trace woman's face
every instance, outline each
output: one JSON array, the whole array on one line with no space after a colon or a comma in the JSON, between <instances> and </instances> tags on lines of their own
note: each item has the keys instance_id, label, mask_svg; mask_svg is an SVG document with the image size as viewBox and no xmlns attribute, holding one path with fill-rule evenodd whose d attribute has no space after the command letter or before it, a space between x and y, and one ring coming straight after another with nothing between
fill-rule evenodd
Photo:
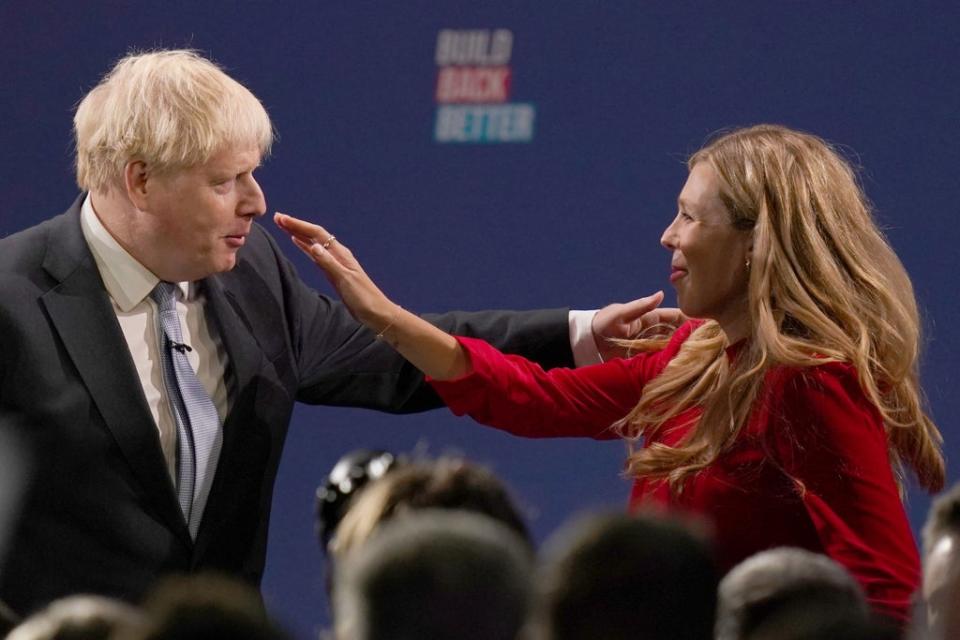
<instances>
[{"instance_id":1,"label":"woman's face","mask_svg":"<svg viewBox=\"0 0 960 640\"><path fill-rule=\"evenodd\" d=\"M732 224L730 215L720 199L719 182L714 169L706 162L700 162L693 167L678 198L678 214L663 233L660 243L672 253L670 281L677 290L679 307L689 317L717 320L732 341L745 337L748 326L748 269L746 262L750 255L752 232L736 229Z\"/></svg>"}]
</instances>

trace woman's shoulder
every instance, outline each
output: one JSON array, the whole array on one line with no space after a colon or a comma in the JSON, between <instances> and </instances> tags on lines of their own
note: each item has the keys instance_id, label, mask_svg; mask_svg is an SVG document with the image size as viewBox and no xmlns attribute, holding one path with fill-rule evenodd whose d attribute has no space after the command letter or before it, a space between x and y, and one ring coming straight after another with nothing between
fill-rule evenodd
<instances>
[{"instance_id":1,"label":"woman's shoulder","mask_svg":"<svg viewBox=\"0 0 960 640\"><path fill-rule=\"evenodd\" d=\"M616 366L622 367L640 381L645 382L659 375L680 351L683 345L696 329L705 323L701 320L688 320L678 327L667 338L661 338L656 341L651 340L644 349L619 362Z\"/></svg>"},{"instance_id":2,"label":"woman's shoulder","mask_svg":"<svg viewBox=\"0 0 960 640\"><path fill-rule=\"evenodd\" d=\"M770 370L765 381L766 407L777 407L779 417L795 427L805 425L818 430L830 423L832 433L848 432L852 435L863 432L864 428L879 434L883 432L880 413L861 386L855 367L849 363L834 361L826 361L821 364L806 367L794 366L778 366Z\"/></svg>"},{"instance_id":3,"label":"woman's shoulder","mask_svg":"<svg viewBox=\"0 0 960 640\"><path fill-rule=\"evenodd\" d=\"M654 354L657 360L661 361L664 365L675 357L680 351L683 346L696 330L705 324L706 320L692 319L686 321L674 330L664 346L657 350Z\"/></svg>"},{"instance_id":4,"label":"woman's shoulder","mask_svg":"<svg viewBox=\"0 0 960 640\"><path fill-rule=\"evenodd\" d=\"M861 387L855 367L848 363L830 361L806 367L790 366L778 367L770 371L773 385L767 385L765 401L761 401L755 428L767 438L767 449L788 473L818 495L833 491L833 483L844 483L852 477L881 477L877 474L889 474L888 441L881 414Z\"/></svg>"},{"instance_id":5,"label":"woman's shoulder","mask_svg":"<svg viewBox=\"0 0 960 640\"><path fill-rule=\"evenodd\" d=\"M689 319L674 330L665 349L671 349L678 350L686 340L690 338L695 331L704 325L707 321L700 319Z\"/></svg>"},{"instance_id":6,"label":"woman's shoulder","mask_svg":"<svg viewBox=\"0 0 960 640\"><path fill-rule=\"evenodd\" d=\"M857 370L853 365L847 362L824 359L822 363L809 366L783 365L776 365L768 371L765 382L768 389L786 393L803 395L809 393L820 391L827 387L839 387L862 396Z\"/></svg>"}]
</instances>

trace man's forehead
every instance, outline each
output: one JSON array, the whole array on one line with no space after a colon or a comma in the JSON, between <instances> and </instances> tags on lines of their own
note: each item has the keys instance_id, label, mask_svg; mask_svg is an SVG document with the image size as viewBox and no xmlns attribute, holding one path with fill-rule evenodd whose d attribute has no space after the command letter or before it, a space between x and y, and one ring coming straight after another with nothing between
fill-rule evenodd
<instances>
[{"instance_id":1,"label":"man's forehead","mask_svg":"<svg viewBox=\"0 0 960 640\"><path fill-rule=\"evenodd\" d=\"M215 170L221 170L228 169L233 170L240 169L251 170L260 165L262 156L259 148L254 145L228 145L211 156L210 159L202 166Z\"/></svg>"}]
</instances>

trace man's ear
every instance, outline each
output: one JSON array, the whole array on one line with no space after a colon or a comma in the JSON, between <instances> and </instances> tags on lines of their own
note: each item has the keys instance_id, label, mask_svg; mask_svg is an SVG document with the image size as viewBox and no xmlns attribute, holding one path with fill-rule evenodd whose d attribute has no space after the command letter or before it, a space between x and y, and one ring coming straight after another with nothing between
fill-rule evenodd
<instances>
[{"instance_id":1,"label":"man's ear","mask_svg":"<svg viewBox=\"0 0 960 640\"><path fill-rule=\"evenodd\" d=\"M124 184L128 197L137 208L142 210L146 208L147 204L147 185L149 176L146 163L141 160L131 160L124 166Z\"/></svg>"}]
</instances>

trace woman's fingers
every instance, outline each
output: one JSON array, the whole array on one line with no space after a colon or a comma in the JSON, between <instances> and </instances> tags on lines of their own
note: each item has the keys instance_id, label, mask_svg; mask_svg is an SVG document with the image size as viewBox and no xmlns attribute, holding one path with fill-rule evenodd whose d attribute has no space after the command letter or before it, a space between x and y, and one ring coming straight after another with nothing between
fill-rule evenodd
<instances>
[{"instance_id":1,"label":"woman's fingers","mask_svg":"<svg viewBox=\"0 0 960 640\"><path fill-rule=\"evenodd\" d=\"M329 249L336 241L334 236L321 226L278 212L274 216L274 223L293 237L299 238L308 243L318 243L326 249Z\"/></svg>"},{"instance_id":2,"label":"woman's fingers","mask_svg":"<svg viewBox=\"0 0 960 640\"><path fill-rule=\"evenodd\" d=\"M289 234L291 238L303 252L313 258L315 245L327 251L332 251L338 259L351 258L352 254L330 233L324 227L278 212L273 216L276 225Z\"/></svg>"},{"instance_id":3,"label":"woman's fingers","mask_svg":"<svg viewBox=\"0 0 960 640\"><path fill-rule=\"evenodd\" d=\"M324 248L323 244L305 240L298 236L294 235L291 238L295 245L302 251L321 268L335 285L339 282L344 274L350 268L346 263L331 250L333 247Z\"/></svg>"},{"instance_id":4,"label":"woman's fingers","mask_svg":"<svg viewBox=\"0 0 960 640\"><path fill-rule=\"evenodd\" d=\"M277 212L274 216L274 220L276 224L287 232L305 237L312 237L318 240L325 240L330 234L321 226L283 213Z\"/></svg>"},{"instance_id":5,"label":"woman's fingers","mask_svg":"<svg viewBox=\"0 0 960 640\"><path fill-rule=\"evenodd\" d=\"M275 224L289 234L293 243L320 267L347 307L356 318L369 326L379 326L385 317L389 319L395 312L395 305L387 299L367 275L350 250L322 227L278 212L274 217Z\"/></svg>"},{"instance_id":6,"label":"woman's fingers","mask_svg":"<svg viewBox=\"0 0 960 640\"><path fill-rule=\"evenodd\" d=\"M291 236L291 239L297 247L309 257L315 261L325 253L325 251L315 250L319 245L311 241L307 241L297 236Z\"/></svg>"}]
</instances>

